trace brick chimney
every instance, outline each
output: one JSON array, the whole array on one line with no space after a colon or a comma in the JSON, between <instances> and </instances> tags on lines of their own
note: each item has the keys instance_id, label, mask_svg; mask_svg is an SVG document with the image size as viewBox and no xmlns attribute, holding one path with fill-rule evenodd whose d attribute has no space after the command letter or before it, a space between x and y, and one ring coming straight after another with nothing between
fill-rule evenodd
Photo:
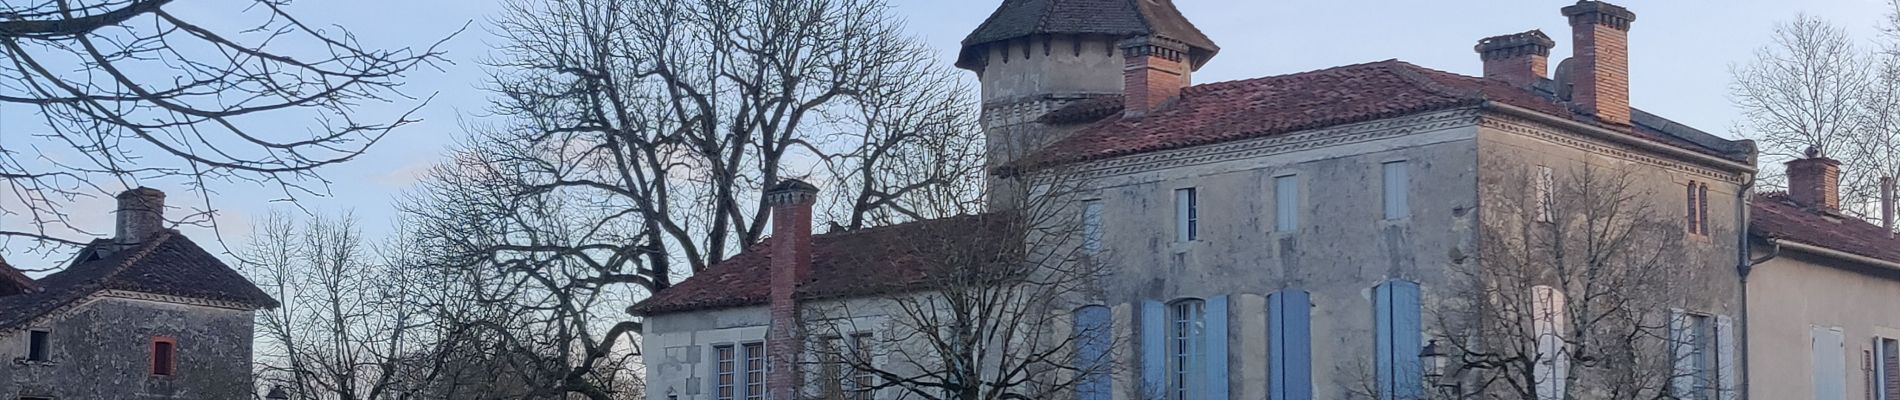
<instances>
[{"instance_id":1,"label":"brick chimney","mask_svg":"<svg viewBox=\"0 0 1900 400\"><path fill-rule=\"evenodd\" d=\"M1785 164L1790 198L1802 206L1827 211L1838 211L1840 203L1838 186L1840 173L1838 161L1826 157L1817 149L1811 148L1806 151L1807 158L1790 161Z\"/></svg>"},{"instance_id":2,"label":"brick chimney","mask_svg":"<svg viewBox=\"0 0 1900 400\"><path fill-rule=\"evenodd\" d=\"M1570 83L1571 103L1574 109L1595 116L1604 123L1629 126L1631 117L1629 91L1628 31L1636 16L1626 8L1604 2L1584 0L1561 9L1563 15L1569 18L1573 36L1573 56L1569 62L1576 65L1567 72L1572 75L1564 78Z\"/></svg>"},{"instance_id":3,"label":"brick chimney","mask_svg":"<svg viewBox=\"0 0 1900 400\"><path fill-rule=\"evenodd\" d=\"M771 400L789 400L800 398L803 378L798 358L803 352L804 329L801 323L795 295L798 287L810 279L811 271L812 209L818 189L814 186L795 179L784 179L764 192L764 204L770 208L773 227L770 248L770 324L767 341L770 366L766 384Z\"/></svg>"},{"instance_id":4,"label":"brick chimney","mask_svg":"<svg viewBox=\"0 0 1900 400\"><path fill-rule=\"evenodd\" d=\"M1497 36L1481 39L1475 47L1483 62L1483 77L1508 82L1515 86L1529 87L1547 76L1549 51L1555 46L1555 41L1539 30L1533 30L1521 33Z\"/></svg>"},{"instance_id":5,"label":"brick chimney","mask_svg":"<svg viewBox=\"0 0 1900 400\"><path fill-rule=\"evenodd\" d=\"M1183 89L1191 84L1191 71L1186 59L1189 46L1180 42L1156 36L1138 36L1117 43L1125 59L1123 88L1124 100L1124 118L1140 118L1179 95Z\"/></svg>"},{"instance_id":6,"label":"brick chimney","mask_svg":"<svg viewBox=\"0 0 1900 400\"><path fill-rule=\"evenodd\" d=\"M146 187L140 187L123 192L117 196L116 222L114 242L123 245L138 244L163 230L165 222L163 218L165 195L162 191Z\"/></svg>"}]
</instances>

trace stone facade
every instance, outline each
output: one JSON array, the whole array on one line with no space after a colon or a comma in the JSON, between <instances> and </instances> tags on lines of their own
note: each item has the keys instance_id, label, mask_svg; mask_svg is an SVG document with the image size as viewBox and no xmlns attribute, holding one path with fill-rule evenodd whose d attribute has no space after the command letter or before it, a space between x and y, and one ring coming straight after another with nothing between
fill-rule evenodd
<instances>
[{"instance_id":1,"label":"stone facade","mask_svg":"<svg viewBox=\"0 0 1900 400\"><path fill-rule=\"evenodd\" d=\"M6 360L6 368L0 368L0 394L13 398L88 399L252 399L254 387L251 372L253 311L204 305L183 304L154 296L100 296L28 327L0 336L0 359ZM176 339L176 372L168 376L153 374L153 338ZM46 331L50 350L45 361L28 361L29 337L31 331Z\"/></svg>"}]
</instances>

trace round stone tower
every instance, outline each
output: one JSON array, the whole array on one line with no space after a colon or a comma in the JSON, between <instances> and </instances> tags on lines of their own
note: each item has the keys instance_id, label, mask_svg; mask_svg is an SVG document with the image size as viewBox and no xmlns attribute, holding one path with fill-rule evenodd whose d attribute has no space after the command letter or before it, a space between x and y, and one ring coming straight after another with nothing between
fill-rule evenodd
<instances>
[{"instance_id":1,"label":"round stone tower","mask_svg":"<svg viewBox=\"0 0 1900 400\"><path fill-rule=\"evenodd\" d=\"M1169 0L1007 0L963 41L956 66L977 73L982 95L982 126L986 133L989 170L1008 165L1063 137L1071 127L1037 122L1044 114L1079 101L1110 102L1132 99L1128 115L1137 116L1191 84L1190 74L1214 56L1219 48L1187 20ZM992 208L1007 208L1020 199L1010 182L992 177L988 190ZM1143 89L1124 96L1126 86Z\"/></svg>"}]
</instances>

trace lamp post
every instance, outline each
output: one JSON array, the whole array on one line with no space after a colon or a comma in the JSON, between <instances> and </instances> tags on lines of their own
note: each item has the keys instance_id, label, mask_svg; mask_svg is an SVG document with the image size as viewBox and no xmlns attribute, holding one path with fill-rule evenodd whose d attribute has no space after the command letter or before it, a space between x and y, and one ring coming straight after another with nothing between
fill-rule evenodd
<instances>
[{"instance_id":1,"label":"lamp post","mask_svg":"<svg viewBox=\"0 0 1900 400\"><path fill-rule=\"evenodd\" d=\"M1419 356L1425 368L1423 375L1428 384L1442 393L1448 398L1461 400L1464 396L1461 377L1464 371L1464 367L1451 371L1447 371L1451 356L1437 345L1436 339L1432 339L1421 350Z\"/></svg>"}]
</instances>

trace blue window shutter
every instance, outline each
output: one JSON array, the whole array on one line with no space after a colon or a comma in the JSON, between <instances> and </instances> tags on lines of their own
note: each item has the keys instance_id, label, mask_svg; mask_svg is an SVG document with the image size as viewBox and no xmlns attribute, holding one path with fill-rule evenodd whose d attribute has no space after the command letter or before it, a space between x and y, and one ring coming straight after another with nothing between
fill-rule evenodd
<instances>
[{"instance_id":1,"label":"blue window shutter","mask_svg":"<svg viewBox=\"0 0 1900 400\"><path fill-rule=\"evenodd\" d=\"M1286 388L1285 376L1286 364L1284 354L1286 334L1284 332L1285 324L1280 319L1285 313L1284 302L1285 296L1280 293L1275 293L1268 296L1267 303L1268 345L1269 358L1268 363L1268 390L1270 399L1281 399L1286 398L1285 388Z\"/></svg>"},{"instance_id":2,"label":"blue window shutter","mask_svg":"<svg viewBox=\"0 0 1900 400\"><path fill-rule=\"evenodd\" d=\"M1205 350L1206 392L1208 400L1225 400L1229 398L1228 347L1229 343L1228 322L1228 295L1213 296L1205 300Z\"/></svg>"},{"instance_id":3,"label":"blue window shutter","mask_svg":"<svg viewBox=\"0 0 1900 400\"><path fill-rule=\"evenodd\" d=\"M1295 289L1288 289L1269 295L1270 375L1270 398L1274 400L1310 400L1313 396L1311 373L1310 318L1310 300L1307 292Z\"/></svg>"},{"instance_id":4,"label":"blue window shutter","mask_svg":"<svg viewBox=\"0 0 1900 400\"><path fill-rule=\"evenodd\" d=\"M1422 350L1421 337L1423 332L1421 312L1420 287L1415 283L1401 280L1390 282L1392 298L1393 316L1393 331L1394 389L1398 399L1423 399L1424 395L1422 360L1418 357Z\"/></svg>"},{"instance_id":5,"label":"blue window shutter","mask_svg":"<svg viewBox=\"0 0 1900 400\"><path fill-rule=\"evenodd\" d=\"M1374 294L1375 342L1375 367L1377 383L1376 389L1380 400L1390 400L1394 398L1394 378L1392 372L1394 368L1393 351L1393 333L1394 329L1392 315L1393 311L1392 302L1392 286L1389 282L1375 287Z\"/></svg>"},{"instance_id":6,"label":"blue window shutter","mask_svg":"<svg viewBox=\"0 0 1900 400\"><path fill-rule=\"evenodd\" d=\"M1109 400L1112 392L1112 377L1108 367L1112 365L1108 353L1113 332L1112 313L1106 306L1092 305L1077 309L1075 313L1075 332L1078 349L1074 364L1082 375L1077 378L1077 386L1078 400Z\"/></svg>"},{"instance_id":7,"label":"blue window shutter","mask_svg":"<svg viewBox=\"0 0 1900 400\"><path fill-rule=\"evenodd\" d=\"M1148 300L1142 302L1141 317L1141 338L1143 390L1148 396L1160 395L1166 391L1167 362L1166 339L1167 314L1165 305L1158 301Z\"/></svg>"}]
</instances>

